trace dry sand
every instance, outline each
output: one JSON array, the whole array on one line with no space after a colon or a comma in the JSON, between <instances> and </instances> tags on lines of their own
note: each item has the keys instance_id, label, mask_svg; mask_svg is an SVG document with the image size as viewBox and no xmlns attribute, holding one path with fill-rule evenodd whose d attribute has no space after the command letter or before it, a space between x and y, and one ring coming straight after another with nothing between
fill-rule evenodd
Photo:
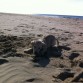
<instances>
[{"instance_id":1,"label":"dry sand","mask_svg":"<svg viewBox=\"0 0 83 83\"><path fill-rule=\"evenodd\" d=\"M1 13L0 16L0 83L74 83L83 83L83 20L79 19L60 18L57 18L42 16L24 15L8 14ZM42 58L37 62L33 62L32 59L32 54L26 54L24 53L24 49L31 47L30 41L35 39L42 38L49 34L51 34L58 38L60 43L60 46L58 47L61 57L55 57L58 55L55 53L53 54L49 53L50 57L48 58Z\"/></svg>"}]
</instances>

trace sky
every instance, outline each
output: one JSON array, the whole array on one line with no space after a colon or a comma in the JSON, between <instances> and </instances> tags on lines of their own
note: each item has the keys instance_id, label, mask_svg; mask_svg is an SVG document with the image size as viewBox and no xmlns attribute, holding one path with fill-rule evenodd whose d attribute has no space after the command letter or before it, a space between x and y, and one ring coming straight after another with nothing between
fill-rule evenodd
<instances>
[{"instance_id":1,"label":"sky","mask_svg":"<svg viewBox=\"0 0 83 83\"><path fill-rule=\"evenodd\" d=\"M0 0L0 12L9 13L25 14L52 14L67 15L74 15L83 16L83 0Z\"/></svg>"}]
</instances>

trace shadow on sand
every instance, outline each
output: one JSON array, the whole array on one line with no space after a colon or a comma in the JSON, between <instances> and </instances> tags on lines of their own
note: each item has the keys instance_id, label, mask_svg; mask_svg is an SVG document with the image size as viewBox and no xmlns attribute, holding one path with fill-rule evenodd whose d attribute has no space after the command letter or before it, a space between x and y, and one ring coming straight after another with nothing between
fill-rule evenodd
<instances>
[{"instance_id":1,"label":"shadow on sand","mask_svg":"<svg viewBox=\"0 0 83 83\"><path fill-rule=\"evenodd\" d=\"M59 47L54 47L48 48L46 53L42 56L37 54L38 55L35 55L34 59L33 57L33 62L38 63L40 67L45 67L49 64L50 60L51 57L60 58L62 56L62 52L63 48L65 50L70 50L70 48L65 46L57 46ZM40 54L41 54L41 53L40 52Z\"/></svg>"},{"instance_id":2,"label":"shadow on sand","mask_svg":"<svg viewBox=\"0 0 83 83\"><path fill-rule=\"evenodd\" d=\"M8 60L4 59L0 59L0 65L4 64L5 63L10 62Z\"/></svg>"}]
</instances>

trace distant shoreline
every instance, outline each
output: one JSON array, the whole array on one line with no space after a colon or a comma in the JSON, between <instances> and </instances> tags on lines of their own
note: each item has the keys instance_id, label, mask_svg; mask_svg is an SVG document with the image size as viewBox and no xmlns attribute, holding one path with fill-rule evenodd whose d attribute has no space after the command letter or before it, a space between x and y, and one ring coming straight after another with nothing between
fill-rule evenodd
<instances>
[{"instance_id":1,"label":"distant shoreline","mask_svg":"<svg viewBox=\"0 0 83 83\"><path fill-rule=\"evenodd\" d=\"M52 14L37 14L35 15L43 16L56 17L64 18L68 18L79 19L83 19L83 16L79 16L69 15L58 15L54 14L56 15Z\"/></svg>"}]
</instances>

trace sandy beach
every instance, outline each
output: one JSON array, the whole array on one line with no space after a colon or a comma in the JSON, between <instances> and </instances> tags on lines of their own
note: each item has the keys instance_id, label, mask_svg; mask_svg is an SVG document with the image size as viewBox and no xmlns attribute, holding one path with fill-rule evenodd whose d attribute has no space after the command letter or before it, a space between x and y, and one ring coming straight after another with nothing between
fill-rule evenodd
<instances>
[{"instance_id":1,"label":"sandy beach","mask_svg":"<svg viewBox=\"0 0 83 83\"><path fill-rule=\"evenodd\" d=\"M57 18L45 16L29 15L12 14L0 13L0 83L83 83L83 20L81 19L65 18L61 18L57 17ZM60 46L58 47L60 54L61 57L55 57L58 55L55 53L49 53L50 57L46 58L41 58L38 62L34 62L32 61L33 57L31 56L34 54L28 54L24 53L24 49L27 49L31 47L31 41L37 39L42 39L45 37L43 36L50 35L48 34L53 35L59 40ZM52 49L53 51L55 50L53 49Z\"/></svg>"}]
</instances>

